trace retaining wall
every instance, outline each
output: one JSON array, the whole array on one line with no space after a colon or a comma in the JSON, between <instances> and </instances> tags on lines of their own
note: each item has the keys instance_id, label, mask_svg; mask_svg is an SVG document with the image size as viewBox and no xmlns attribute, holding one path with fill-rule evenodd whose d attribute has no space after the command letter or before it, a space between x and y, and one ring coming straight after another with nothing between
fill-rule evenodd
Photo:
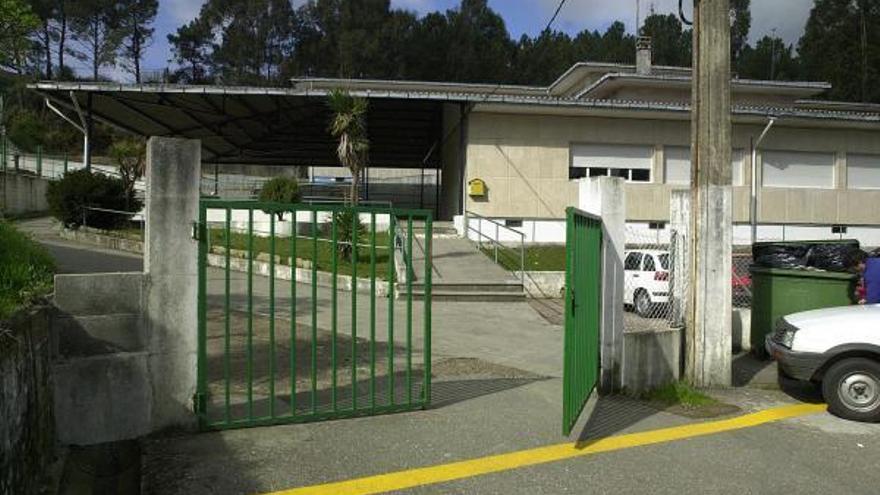
<instances>
[{"instance_id":1,"label":"retaining wall","mask_svg":"<svg viewBox=\"0 0 880 495\"><path fill-rule=\"evenodd\" d=\"M4 213L11 215L22 215L48 211L49 207L46 198L49 181L48 179L29 175L6 172L0 172L0 180L5 198Z\"/></svg>"},{"instance_id":2,"label":"retaining wall","mask_svg":"<svg viewBox=\"0 0 880 495\"><path fill-rule=\"evenodd\" d=\"M5 322L0 322L0 495L42 493L44 473L53 458L55 431L53 425L52 379L50 371L49 308L41 307L20 312Z\"/></svg>"}]
</instances>

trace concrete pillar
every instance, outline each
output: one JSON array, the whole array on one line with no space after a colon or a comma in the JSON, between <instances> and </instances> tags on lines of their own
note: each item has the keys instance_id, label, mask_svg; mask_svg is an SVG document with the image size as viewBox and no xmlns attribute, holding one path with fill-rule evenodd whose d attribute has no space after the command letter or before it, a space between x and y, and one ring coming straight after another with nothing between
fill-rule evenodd
<instances>
[{"instance_id":1,"label":"concrete pillar","mask_svg":"<svg viewBox=\"0 0 880 495\"><path fill-rule=\"evenodd\" d=\"M625 247L626 206L624 180L620 178L602 177L593 177L579 180L579 209L601 217L603 225L602 308L600 337L601 353L599 387L600 393L606 394L621 390L623 381L623 344L624 322L623 315L624 305L623 301L624 285L623 255Z\"/></svg>"},{"instance_id":2,"label":"concrete pillar","mask_svg":"<svg viewBox=\"0 0 880 495\"><path fill-rule=\"evenodd\" d=\"M172 426L194 427L193 400L196 389L197 352L198 244L192 237L192 223L198 220L200 172L200 141L158 137L151 137L147 143L146 184L146 223L144 257L144 268L147 279L146 301L144 315L148 338L149 366L152 388L152 430L157 430Z\"/></svg>"},{"instance_id":3,"label":"concrete pillar","mask_svg":"<svg viewBox=\"0 0 880 495\"><path fill-rule=\"evenodd\" d=\"M730 33L729 0L696 0L694 4L694 50L692 104L692 175L691 262L690 297L686 330L686 377L695 387L729 386L731 382L731 325L732 187L730 89Z\"/></svg>"},{"instance_id":4,"label":"concrete pillar","mask_svg":"<svg viewBox=\"0 0 880 495\"><path fill-rule=\"evenodd\" d=\"M670 287L672 297L670 315L670 325L677 328L685 326L685 321L688 293L687 289L688 277L688 255L689 239L688 232L690 224L690 210L691 192L687 190L676 190L671 193L670 210L670 232L671 236L670 249L672 261Z\"/></svg>"}]
</instances>

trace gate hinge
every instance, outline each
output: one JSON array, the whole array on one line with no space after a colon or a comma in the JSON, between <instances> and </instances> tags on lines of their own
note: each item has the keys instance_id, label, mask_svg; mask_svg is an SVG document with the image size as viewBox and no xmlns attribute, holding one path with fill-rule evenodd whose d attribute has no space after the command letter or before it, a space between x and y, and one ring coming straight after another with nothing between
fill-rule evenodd
<instances>
[{"instance_id":1,"label":"gate hinge","mask_svg":"<svg viewBox=\"0 0 880 495\"><path fill-rule=\"evenodd\" d=\"M191 231L191 237L192 239L197 241L201 240L200 237L200 226L199 222L195 221L197 222L192 222Z\"/></svg>"}]
</instances>

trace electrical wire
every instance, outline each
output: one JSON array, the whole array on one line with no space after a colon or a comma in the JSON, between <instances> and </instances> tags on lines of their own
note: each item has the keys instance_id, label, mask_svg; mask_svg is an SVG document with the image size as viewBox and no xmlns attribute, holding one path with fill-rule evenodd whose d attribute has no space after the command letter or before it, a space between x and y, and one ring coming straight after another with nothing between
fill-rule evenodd
<instances>
[{"instance_id":1,"label":"electrical wire","mask_svg":"<svg viewBox=\"0 0 880 495\"><path fill-rule=\"evenodd\" d=\"M542 32L550 29L552 25L555 21L561 10L565 4L567 0L561 0L556 9L553 15Z\"/></svg>"}]
</instances>

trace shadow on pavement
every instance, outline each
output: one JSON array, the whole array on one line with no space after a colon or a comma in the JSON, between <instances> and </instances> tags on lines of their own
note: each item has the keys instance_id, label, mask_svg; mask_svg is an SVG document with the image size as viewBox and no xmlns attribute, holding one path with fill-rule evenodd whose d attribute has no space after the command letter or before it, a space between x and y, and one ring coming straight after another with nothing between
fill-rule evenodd
<instances>
[{"instance_id":1,"label":"shadow on pavement","mask_svg":"<svg viewBox=\"0 0 880 495\"><path fill-rule=\"evenodd\" d=\"M540 381L548 380L550 378L493 378L489 379L456 380L446 381L437 381L432 384L432 408L439 408L484 396L509 390Z\"/></svg>"},{"instance_id":2,"label":"shadow on pavement","mask_svg":"<svg viewBox=\"0 0 880 495\"><path fill-rule=\"evenodd\" d=\"M774 385L777 383L776 372L776 363L772 360L763 360L748 351L735 356L732 362L732 383L734 387L740 387L757 384L762 385Z\"/></svg>"},{"instance_id":3,"label":"shadow on pavement","mask_svg":"<svg viewBox=\"0 0 880 495\"><path fill-rule=\"evenodd\" d=\"M821 387L817 384L793 379L779 373L778 384L781 390L787 395L798 401L808 403L819 404L824 402L821 391Z\"/></svg>"},{"instance_id":4,"label":"shadow on pavement","mask_svg":"<svg viewBox=\"0 0 880 495\"><path fill-rule=\"evenodd\" d=\"M599 397L594 408L589 414L589 418L577 438L576 443L576 448L583 449L589 446L597 440L616 434L638 423L647 418L657 414L657 409L651 407L638 400L624 396L615 395L611 396Z\"/></svg>"},{"instance_id":5,"label":"shadow on pavement","mask_svg":"<svg viewBox=\"0 0 880 495\"><path fill-rule=\"evenodd\" d=\"M132 440L84 446L71 446L64 467L58 495L102 494L136 495L140 493L141 475L141 450L137 440Z\"/></svg>"}]
</instances>

